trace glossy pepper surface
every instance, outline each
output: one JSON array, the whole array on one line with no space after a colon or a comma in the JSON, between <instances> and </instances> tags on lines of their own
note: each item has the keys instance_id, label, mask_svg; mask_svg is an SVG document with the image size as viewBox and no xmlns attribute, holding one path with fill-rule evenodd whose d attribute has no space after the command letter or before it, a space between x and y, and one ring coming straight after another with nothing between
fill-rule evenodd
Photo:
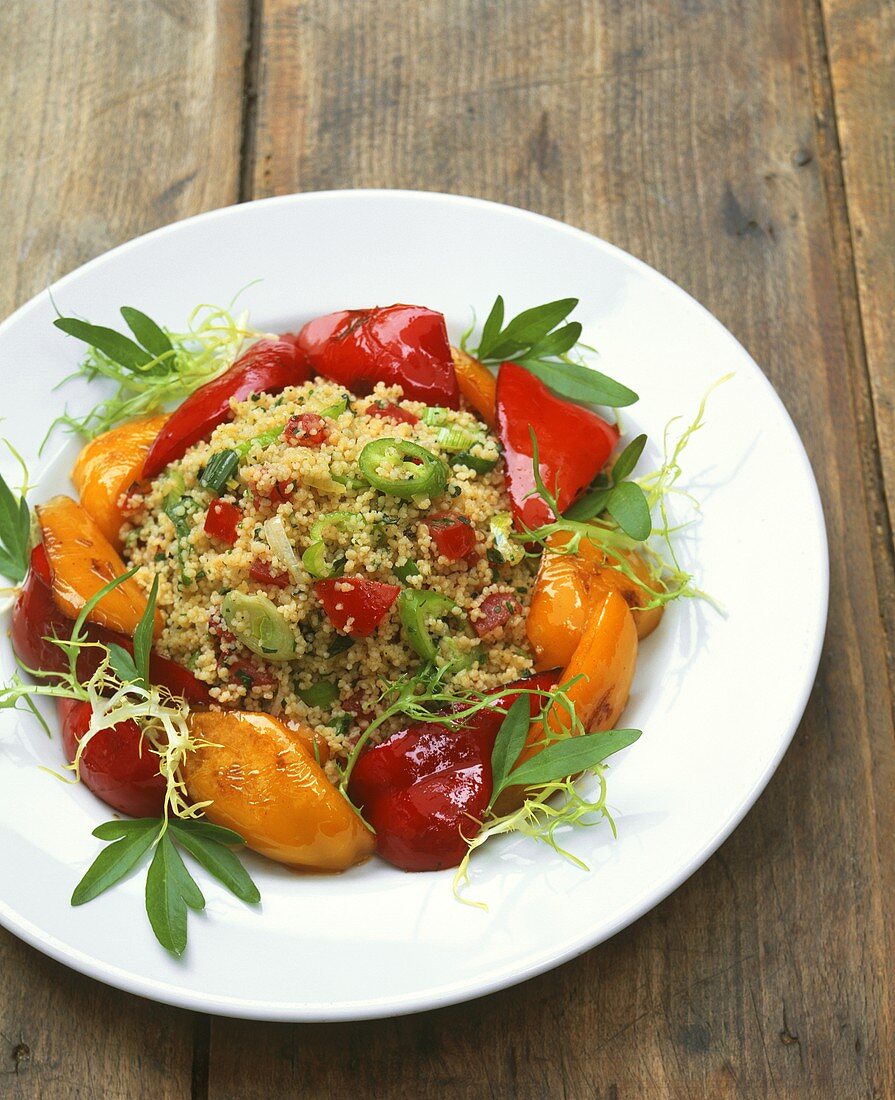
<instances>
[{"instance_id":1,"label":"glossy pepper surface","mask_svg":"<svg viewBox=\"0 0 895 1100\"><path fill-rule=\"evenodd\" d=\"M401 385L404 398L458 409L459 393L444 317L441 313L420 306L396 304L388 307L343 311L315 319L304 326L297 338L298 346L308 356L314 371L343 385L355 394L366 395L380 382Z\"/></svg>"},{"instance_id":2,"label":"glossy pepper surface","mask_svg":"<svg viewBox=\"0 0 895 1100\"><path fill-rule=\"evenodd\" d=\"M515 522L518 530L533 529L553 521L550 508L536 491L533 467L533 449L530 426L534 429L538 443L540 475L545 486L556 497L561 512L567 508L603 468L619 437L618 429L590 411L557 397L538 379L524 368L512 363L503 363L499 371L497 385L497 416L499 437L503 446L508 490Z\"/></svg>"},{"instance_id":3,"label":"glossy pepper surface","mask_svg":"<svg viewBox=\"0 0 895 1100\"><path fill-rule=\"evenodd\" d=\"M341 871L366 858L374 850L374 838L351 806L327 778L313 750L314 735L309 729L292 730L270 715L247 712L208 712L192 714L190 721L193 734L208 743L189 754L183 767L184 780L191 799L211 802L204 811L209 821L237 831L252 849L282 863L301 868L329 871Z\"/></svg>"},{"instance_id":4,"label":"glossy pepper surface","mask_svg":"<svg viewBox=\"0 0 895 1100\"><path fill-rule=\"evenodd\" d=\"M491 756L496 735L508 709L518 696L512 689L551 689L557 681L556 671L542 673L510 685L500 705L479 712L458 729L450 729L438 723L420 723L367 750L358 760L351 775L348 791L354 803L362 808L365 819L375 828L378 854L395 865L409 871L435 870L458 865L467 850L467 840L475 837L492 792ZM541 696L531 694L531 714L536 716L542 703Z\"/></svg>"},{"instance_id":5,"label":"glossy pepper surface","mask_svg":"<svg viewBox=\"0 0 895 1100\"><path fill-rule=\"evenodd\" d=\"M52 591L53 581L49 563L42 543L32 550L29 572L19 592L13 611L10 633L14 651L26 667L37 671L62 673L68 670L68 661L62 650L47 639L54 637L65 640L71 637L73 620L61 611L54 600ZM211 702L208 686L182 666L154 652L150 658L150 678L153 683L163 686L173 695L182 696L193 705L208 706ZM87 640L102 643L107 646L113 642L132 653L133 643L129 637L88 622L85 632ZM78 657L77 670L79 681L84 684L93 676L102 658L102 651L89 645L83 649Z\"/></svg>"},{"instance_id":6,"label":"glossy pepper surface","mask_svg":"<svg viewBox=\"0 0 895 1100\"><path fill-rule=\"evenodd\" d=\"M159 817L163 810L167 783L159 773L159 759L144 739L136 722L130 719L95 734L86 745L80 760L79 772L82 783L112 808L135 817ZM87 701L60 699L58 705L64 751L69 762L73 761L80 741L88 731L92 714L92 705Z\"/></svg>"},{"instance_id":7,"label":"glossy pepper surface","mask_svg":"<svg viewBox=\"0 0 895 1100\"><path fill-rule=\"evenodd\" d=\"M260 340L250 347L226 372L197 390L173 413L157 436L146 458L142 473L144 478L153 478L170 463L182 457L193 444L208 437L218 425L232 418L231 400L243 401L253 393L276 392L288 386L300 385L311 377L311 369L304 354L291 339Z\"/></svg>"}]
</instances>

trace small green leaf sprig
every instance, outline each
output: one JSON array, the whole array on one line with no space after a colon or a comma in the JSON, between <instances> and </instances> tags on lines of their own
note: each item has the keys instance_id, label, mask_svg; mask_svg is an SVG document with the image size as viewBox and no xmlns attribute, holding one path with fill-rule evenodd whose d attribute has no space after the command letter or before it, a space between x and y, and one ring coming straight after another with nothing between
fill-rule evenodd
<instances>
[{"instance_id":1,"label":"small green leaf sprig","mask_svg":"<svg viewBox=\"0 0 895 1100\"><path fill-rule=\"evenodd\" d=\"M25 683L17 673L8 684L0 685L0 709L14 709L22 702L50 732L34 701L38 697L74 699L91 704L91 720L69 768L78 776L83 755L91 740L99 733L129 719L137 722L150 750L159 758L159 772L166 781L165 807L161 818L109 821L93 831L99 839L113 842L98 855L74 891L72 905L83 905L119 882L153 849L147 874L145 905L151 927L161 945L177 957L187 948L187 910L204 908L204 897L182 860L178 845L241 900L254 904L261 896L232 849L245 843L239 835L205 821L199 816L207 803L190 804L179 770L188 754L206 743L193 737L188 726L189 704L150 682L149 669L159 578L154 578L145 609L134 635L133 655L119 645L90 642L86 636L86 621L93 608L113 589L136 574L137 566L107 584L86 602L73 625L70 640L50 638L67 656L69 667L65 673L47 673L22 667L37 683ZM90 681L81 684L77 672L78 657L85 647L101 650L101 659Z\"/></svg>"},{"instance_id":2,"label":"small green leaf sprig","mask_svg":"<svg viewBox=\"0 0 895 1100\"><path fill-rule=\"evenodd\" d=\"M87 353L72 376L92 380L105 377L116 385L115 392L86 413L76 417L67 413L56 419L50 430L60 423L85 438L92 438L128 419L153 413L183 399L228 368L246 343L264 335L248 326L246 313L235 317L226 309L210 305L199 305L190 315L185 332L177 333L163 328L140 310L125 305L120 311L131 335L73 317L60 316L53 322L57 328L87 345Z\"/></svg>"},{"instance_id":3,"label":"small green leaf sprig","mask_svg":"<svg viewBox=\"0 0 895 1100\"><path fill-rule=\"evenodd\" d=\"M615 408L625 407L637 402L638 396L633 390L583 363L573 360L569 354L580 342L582 327L579 322L565 322L580 301L576 298L563 299L526 309L504 325L505 306L502 296L498 295L485 321L477 346L471 350L467 348L474 326L461 338L461 347L484 363L493 364L511 361L527 369L558 394L573 401Z\"/></svg>"},{"instance_id":4,"label":"small green leaf sprig","mask_svg":"<svg viewBox=\"0 0 895 1100\"><path fill-rule=\"evenodd\" d=\"M32 515L26 499L30 488L27 468L20 454L9 442L4 440L8 448L21 467L23 476L22 485L18 497L0 475L0 574L17 584L24 580L28 570L30 555L33 546Z\"/></svg>"},{"instance_id":5,"label":"small green leaf sprig","mask_svg":"<svg viewBox=\"0 0 895 1100\"><path fill-rule=\"evenodd\" d=\"M71 899L73 907L89 902L119 882L153 853L146 876L145 905L150 924L159 943L175 956L181 956L187 947L188 911L204 909L205 898L185 863L179 849L183 849L202 867L244 903L253 904L260 902L260 892L232 849L244 846L244 840L235 832L200 819L166 819L145 818L130 820L111 820L93 830L93 836L110 843L98 855L75 889Z\"/></svg>"}]
</instances>

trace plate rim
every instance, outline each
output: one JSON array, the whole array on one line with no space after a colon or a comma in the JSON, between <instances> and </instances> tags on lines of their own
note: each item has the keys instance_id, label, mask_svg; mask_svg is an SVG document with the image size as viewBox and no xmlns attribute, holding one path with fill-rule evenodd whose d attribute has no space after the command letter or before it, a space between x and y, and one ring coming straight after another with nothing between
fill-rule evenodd
<instances>
[{"instance_id":1,"label":"plate rim","mask_svg":"<svg viewBox=\"0 0 895 1100\"><path fill-rule=\"evenodd\" d=\"M722 322L678 283L637 257L601 237L544 214L492 200L447 192L392 188L345 188L289 193L216 208L173 221L118 244L68 272L34 295L0 322L0 337L41 303L45 295L56 294L78 276L157 237L173 233L194 222L220 220L243 208L300 205L311 201L408 200L489 209L544 224L595 246L651 281L685 296L689 303L754 369L755 374L781 415L811 489L811 506L820 570L817 580L821 596L811 628L812 644L801 689L792 695L782 737L771 758L744 798L685 865L642 891L640 897L597 934L584 934L556 949L547 948L523 966L475 980L467 979L409 995L327 1002L273 1001L210 994L144 976L100 960L45 933L0 898L0 924L23 941L58 962L107 985L167 1005L228 1017L285 1022L344 1022L407 1015L462 1003L520 984L576 958L609 939L663 902L704 864L734 831L762 794L789 747L801 721L815 683L824 642L829 608L829 546L822 501L814 472L798 430L779 395L758 363ZM41 463L41 470L53 459L51 455Z\"/></svg>"}]
</instances>

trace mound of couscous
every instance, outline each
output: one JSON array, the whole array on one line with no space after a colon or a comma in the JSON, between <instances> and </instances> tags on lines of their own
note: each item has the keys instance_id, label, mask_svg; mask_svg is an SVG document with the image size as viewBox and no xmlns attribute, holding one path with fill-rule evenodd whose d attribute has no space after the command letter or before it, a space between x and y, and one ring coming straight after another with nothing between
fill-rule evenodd
<instances>
[{"instance_id":1,"label":"mound of couscous","mask_svg":"<svg viewBox=\"0 0 895 1100\"><path fill-rule=\"evenodd\" d=\"M140 495L130 499L131 517L124 534L125 558L160 579L158 601L166 623L156 647L209 685L214 701L222 707L259 710L306 724L325 737L335 755L343 757L358 733L378 713L384 685L418 668L428 647L450 666L449 681L459 689L489 691L519 678L533 667L524 627L535 565L500 537L508 529L510 508L497 441L473 415L402 400L400 387L377 386L370 397L357 398L334 383L318 378L274 396L263 392L232 406L233 418L171 465ZM366 637L360 624L340 614L339 593L349 594L356 578L399 589L448 597L417 608L424 633L421 646L397 600ZM439 474L413 496L382 489L429 469L432 459ZM497 597L510 613L505 623L489 630L482 604ZM320 597L320 580L330 582L336 626ZM459 531L463 538L444 549L440 533ZM209 522L217 514L231 525Z\"/></svg>"}]
</instances>

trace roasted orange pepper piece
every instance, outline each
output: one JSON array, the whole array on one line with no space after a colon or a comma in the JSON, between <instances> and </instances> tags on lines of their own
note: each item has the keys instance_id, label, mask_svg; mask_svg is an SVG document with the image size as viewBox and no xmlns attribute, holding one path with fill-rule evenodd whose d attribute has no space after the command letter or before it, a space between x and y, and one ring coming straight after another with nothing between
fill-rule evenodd
<instances>
[{"instance_id":1,"label":"roasted orange pepper piece","mask_svg":"<svg viewBox=\"0 0 895 1100\"><path fill-rule=\"evenodd\" d=\"M87 443L79 454L72 472L72 479L79 494L81 505L89 513L108 540L115 545L119 545L119 532L124 519L119 503L121 496L139 478L149 449L167 420L165 415L130 422L106 432Z\"/></svg>"},{"instance_id":2,"label":"roasted orange pepper piece","mask_svg":"<svg viewBox=\"0 0 895 1100\"><path fill-rule=\"evenodd\" d=\"M218 712L195 712L189 717L193 734L210 743L188 755L182 772L191 799L212 802L203 812L211 822L237 831L252 849L279 862L306 870L342 871L368 857L374 851L375 839L345 798L331 785L310 747L315 736L309 729L294 731L277 719L262 713Z\"/></svg>"},{"instance_id":3,"label":"roasted orange pepper piece","mask_svg":"<svg viewBox=\"0 0 895 1100\"><path fill-rule=\"evenodd\" d=\"M575 680L566 693L584 729L591 732L614 728L626 705L635 669L638 643L636 630L628 604L619 593L606 589L592 601L586 625L571 658L560 676L561 684ZM519 764L537 754L545 740L544 724L539 721L532 724L524 747L518 759ZM571 727L571 717L562 705L554 705L547 716L551 736L561 735ZM521 787L510 787L500 795L495 805L497 814L507 813L522 803L523 791Z\"/></svg>"},{"instance_id":4,"label":"roasted orange pepper piece","mask_svg":"<svg viewBox=\"0 0 895 1100\"><path fill-rule=\"evenodd\" d=\"M547 552L543 557L532 593L530 606L526 622L526 632L535 656L535 666L539 670L566 666L571 659L586 624L590 604L589 585L595 575L594 571L576 556Z\"/></svg>"},{"instance_id":5,"label":"roasted orange pepper piece","mask_svg":"<svg viewBox=\"0 0 895 1100\"><path fill-rule=\"evenodd\" d=\"M86 510L69 497L60 495L35 508L52 577L52 594L57 607L71 619L77 618L86 602L112 580L128 571L118 553ZM109 592L88 615L88 621L132 637L147 607L147 599L134 578L130 578ZM156 612L154 635L158 635L163 625L161 615Z\"/></svg>"},{"instance_id":6,"label":"roasted orange pepper piece","mask_svg":"<svg viewBox=\"0 0 895 1100\"><path fill-rule=\"evenodd\" d=\"M458 386L463 398L491 428L496 427L496 377L481 362L460 349L453 347L451 349Z\"/></svg>"},{"instance_id":7,"label":"roasted orange pepper piece","mask_svg":"<svg viewBox=\"0 0 895 1100\"><path fill-rule=\"evenodd\" d=\"M639 640L644 639L656 629L664 612L664 605L648 608L644 606L650 599L642 587L617 569L606 567L599 570L593 583L600 588L611 589L621 594L631 609ZM634 552L629 552L625 556L632 570L642 583L654 588L657 582L651 578L648 566L642 557Z\"/></svg>"}]
</instances>

